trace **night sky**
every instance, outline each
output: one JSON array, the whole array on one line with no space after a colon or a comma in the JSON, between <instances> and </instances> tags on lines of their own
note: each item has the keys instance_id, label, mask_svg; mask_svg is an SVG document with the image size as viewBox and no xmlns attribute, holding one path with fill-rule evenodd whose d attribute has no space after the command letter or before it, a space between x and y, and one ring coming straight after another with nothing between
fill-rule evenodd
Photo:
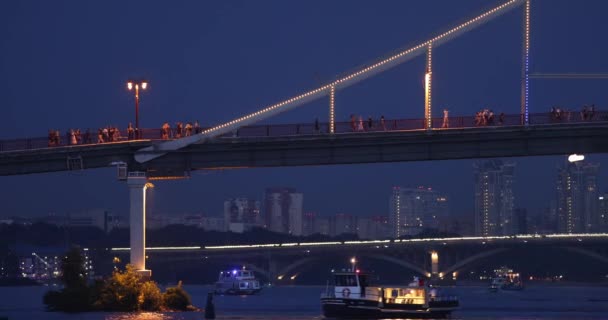
<instances>
[{"instance_id":1,"label":"night sky","mask_svg":"<svg viewBox=\"0 0 608 320\"><path fill-rule=\"evenodd\" d=\"M7 0L0 2L0 105L2 112L0 139L45 136L48 129L93 128L109 125L125 127L134 117L134 100L125 83L128 78L143 77L150 81L149 89L141 94L140 127L158 127L165 121L199 121L203 126L217 124L308 90L391 52L414 45L503 2L491 0L362 1L358 0L254 1L54 1ZM194 172L188 181L156 182L153 211L170 214L191 213L221 214L224 198L243 196L262 199L265 187L290 186L304 193L305 210L321 213L387 214L391 186L431 186L449 196L453 215L473 211L473 160L452 161L234 170L219 172ZM450 109L450 115L469 115L485 107L509 114L518 113L520 96L522 8L518 8L467 34L433 50L433 94L434 116L440 117L442 108ZM532 0L531 72L557 73L562 72L597 73L608 72L608 44L606 40L608 0ZM0 177L0 216L74 213L101 207L120 214L128 213L128 190L126 184L117 181L114 168L97 170L7 177ZM423 55L394 69L336 93L337 120L346 121L351 113L376 118L423 118ZM583 104L595 103L598 108L607 110L606 80L531 80L531 112L547 112L554 104L578 111ZM533 209L547 206L554 195L556 168L566 157L516 158L515 206ZM273 123L313 122L315 118L327 119L327 99L322 99L267 121ZM608 191L608 168L601 167L600 189ZM608 157L600 154L586 157L604 166Z\"/></svg>"}]
</instances>

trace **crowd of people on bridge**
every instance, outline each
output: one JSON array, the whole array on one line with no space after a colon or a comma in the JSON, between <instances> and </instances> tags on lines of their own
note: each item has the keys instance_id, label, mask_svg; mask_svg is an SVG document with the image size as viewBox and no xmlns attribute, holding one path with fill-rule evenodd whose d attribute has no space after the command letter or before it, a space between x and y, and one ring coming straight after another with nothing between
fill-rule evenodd
<instances>
[{"instance_id":1,"label":"crowd of people on bridge","mask_svg":"<svg viewBox=\"0 0 608 320\"><path fill-rule=\"evenodd\" d=\"M87 144L91 142L91 136L89 128L82 135L80 129L69 129L66 133L65 139L67 145ZM61 139L60 130L50 129L48 133L48 145L49 147L53 146L57 146L61 145Z\"/></svg>"},{"instance_id":2,"label":"crowd of people on bridge","mask_svg":"<svg viewBox=\"0 0 608 320\"><path fill-rule=\"evenodd\" d=\"M198 121L195 121L193 125L190 121L184 125L182 122L177 122L176 125L175 130L171 130L171 127L167 121L161 126L160 135L161 139L165 140L172 139L176 139L193 135L194 134L198 134L202 132L201 128Z\"/></svg>"},{"instance_id":3,"label":"crowd of people on bridge","mask_svg":"<svg viewBox=\"0 0 608 320\"><path fill-rule=\"evenodd\" d=\"M48 130L48 146L91 144L94 137L88 128L83 134L80 129L69 129L65 134L65 139L63 144L60 131L55 129ZM198 121L184 123L176 122L175 128L172 129L168 122L163 123L160 129L160 139L165 140L182 138L203 132ZM387 122L382 114L378 120L374 120L371 116L366 120L360 115L350 114L350 131L355 132L387 131ZM485 108L475 113L474 121L474 126L487 126L504 125L506 120L503 111L497 117L492 109ZM115 126L107 126L97 129L97 143L111 143L125 140L121 134L121 130ZM570 122L572 117L576 113L559 106L551 108L549 116L551 122ZM584 105L580 112L580 121L590 121L598 118L595 105L591 104L590 106ZM145 135L140 132L129 123L126 130L126 140L131 140L144 138L149 139L155 139L154 135ZM449 111L444 108L441 128L450 128L450 124ZM321 133L320 124L318 118L314 121L314 133ZM398 126L397 120L391 120L392 129L408 129Z\"/></svg>"},{"instance_id":4,"label":"crowd of people on bridge","mask_svg":"<svg viewBox=\"0 0 608 320\"><path fill-rule=\"evenodd\" d=\"M358 116L358 120L354 114L350 114L350 125L352 132L379 131L387 131L385 118L382 114L379 121L375 122L371 116L365 121L362 116Z\"/></svg>"},{"instance_id":5,"label":"crowd of people on bridge","mask_svg":"<svg viewBox=\"0 0 608 320\"><path fill-rule=\"evenodd\" d=\"M565 121L568 122L572 120L572 116L573 112L563 107L558 106L551 108L550 117L553 122L561 122ZM580 121L590 121L595 119L596 114L595 105L593 104L590 106L584 105L580 112Z\"/></svg>"},{"instance_id":6,"label":"crowd of people on bridge","mask_svg":"<svg viewBox=\"0 0 608 320\"><path fill-rule=\"evenodd\" d=\"M92 144L94 138L89 128L82 134L80 129L70 129L65 132L65 140L62 140L60 131L55 129L48 130L48 147L64 145L69 145ZM189 122L184 125L182 122L177 122L173 131L167 121L161 126L160 133L160 138L165 140L170 139L175 139L203 132L197 120L193 124ZM118 127L114 126L107 126L98 129L96 143L108 143L124 141L125 138ZM132 140L144 138L154 138L150 136L145 137L142 133L129 122L126 131L126 140Z\"/></svg>"},{"instance_id":7,"label":"crowd of people on bridge","mask_svg":"<svg viewBox=\"0 0 608 320\"><path fill-rule=\"evenodd\" d=\"M495 113L490 109L482 109L476 113L474 123L475 121L475 126L482 126L503 125L505 122L505 114L501 112L497 120L495 117Z\"/></svg>"}]
</instances>

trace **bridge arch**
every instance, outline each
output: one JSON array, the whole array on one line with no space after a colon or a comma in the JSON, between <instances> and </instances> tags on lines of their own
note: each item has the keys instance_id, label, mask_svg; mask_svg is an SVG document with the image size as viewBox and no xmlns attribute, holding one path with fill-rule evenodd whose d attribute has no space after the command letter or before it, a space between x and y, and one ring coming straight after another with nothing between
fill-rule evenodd
<instances>
[{"instance_id":1,"label":"bridge arch","mask_svg":"<svg viewBox=\"0 0 608 320\"><path fill-rule=\"evenodd\" d=\"M319 257L306 257L299 260L297 260L289 265L285 267L279 272L278 273L279 276L284 275L286 275L291 271L296 268L297 268L302 265L320 259Z\"/></svg>"},{"instance_id":2,"label":"bridge arch","mask_svg":"<svg viewBox=\"0 0 608 320\"><path fill-rule=\"evenodd\" d=\"M441 273L445 274L449 274L467 265L477 261L484 258L498 254L509 250L505 248L497 248L499 249L495 249L488 251L481 252L454 264L446 269Z\"/></svg>"},{"instance_id":3,"label":"bridge arch","mask_svg":"<svg viewBox=\"0 0 608 320\"><path fill-rule=\"evenodd\" d=\"M414 271L423 276L427 278L429 271L425 270L421 267L407 261L406 261L386 255L371 254L362 254L357 257L363 258L367 258L385 261L391 263L395 264L410 270ZM281 271L277 273L277 276L287 276L287 274L302 266L308 265L310 262L317 261L323 259L323 257L310 256L297 260L285 267L281 269Z\"/></svg>"},{"instance_id":4,"label":"bridge arch","mask_svg":"<svg viewBox=\"0 0 608 320\"><path fill-rule=\"evenodd\" d=\"M506 248L498 248L489 251L481 252L452 265L444 270L442 274L448 274L456 271L461 268L469 265L482 259L505 252L511 250ZM550 246L553 248L565 250L574 253L586 256L595 260L603 263L608 264L608 257L588 249L580 248L569 246Z\"/></svg>"},{"instance_id":5,"label":"bridge arch","mask_svg":"<svg viewBox=\"0 0 608 320\"><path fill-rule=\"evenodd\" d=\"M583 255L591 258L598 261L608 264L608 257L602 255L590 250L581 248L573 247L567 246L569 247L563 247L565 250Z\"/></svg>"},{"instance_id":6,"label":"bridge arch","mask_svg":"<svg viewBox=\"0 0 608 320\"><path fill-rule=\"evenodd\" d=\"M385 255L376 255L378 254L366 255L364 253L363 257L368 257L374 259L382 260L388 262L393 263L411 270L415 271L421 275L425 277L427 277L430 273L431 272L427 271L420 267L414 264L400 259Z\"/></svg>"}]
</instances>

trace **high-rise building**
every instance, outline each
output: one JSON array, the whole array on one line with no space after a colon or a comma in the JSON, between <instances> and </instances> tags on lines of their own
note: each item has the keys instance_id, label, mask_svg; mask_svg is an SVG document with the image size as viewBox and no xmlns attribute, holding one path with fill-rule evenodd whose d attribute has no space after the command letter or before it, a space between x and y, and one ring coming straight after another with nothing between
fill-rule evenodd
<instances>
[{"instance_id":1,"label":"high-rise building","mask_svg":"<svg viewBox=\"0 0 608 320\"><path fill-rule=\"evenodd\" d=\"M516 233L513 221L514 200L513 189L514 171L515 163L508 163L498 159L493 159L485 161L474 163L475 194L475 226L476 234L480 236L510 235Z\"/></svg>"},{"instance_id":2,"label":"high-rise building","mask_svg":"<svg viewBox=\"0 0 608 320\"><path fill-rule=\"evenodd\" d=\"M282 233L287 233L298 236L302 235L302 223L303 193L298 193L292 188L267 188L265 195L265 227L272 231Z\"/></svg>"},{"instance_id":3,"label":"high-rise building","mask_svg":"<svg viewBox=\"0 0 608 320\"><path fill-rule=\"evenodd\" d=\"M441 220L448 215L448 204L446 196L429 187L408 188L400 187L394 187L389 202L389 225L392 230L391 234L396 238L405 235L411 235L416 234L424 228L438 228Z\"/></svg>"},{"instance_id":4,"label":"high-rise building","mask_svg":"<svg viewBox=\"0 0 608 320\"><path fill-rule=\"evenodd\" d=\"M333 220L329 217L317 216L316 218L315 216L314 227L314 233L317 233L323 235L330 236L331 234L331 220Z\"/></svg>"},{"instance_id":5,"label":"high-rise building","mask_svg":"<svg viewBox=\"0 0 608 320\"><path fill-rule=\"evenodd\" d=\"M389 231L388 216L384 215L376 215L378 216L364 217L359 217L357 220L357 234L360 239L370 239L368 240L384 239L390 236L388 232Z\"/></svg>"},{"instance_id":6,"label":"high-rise building","mask_svg":"<svg viewBox=\"0 0 608 320\"><path fill-rule=\"evenodd\" d=\"M316 214L313 212L307 212L303 214L302 229L302 235L307 236L315 233L315 226Z\"/></svg>"},{"instance_id":7,"label":"high-rise building","mask_svg":"<svg viewBox=\"0 0 608 320\"><path fill-rule=\"evenodd\" d=\"M600 224L599 195L597 184L597 176L599 169L599 164L595 164L582 161L575 162L567 162L562 166L558 168L558 172L556 189L557 193L557 222L558 232L567 233L592 232L598 230Z\"/></svg>"},{"instance_id":8,"label":"high-rise building","mask_svg":"<svg viewBox=\"0 0 608 320\"><path fill-rule=\"evenodd\" d=\"M229 199L224 202L224 228L229 231L241 233L255 226L261 226L260 207L260 202L255 200L244 198L232 198L234 199Z\"/></svg>"},{"instance_id":9,"label":"high-rise building","mask_svg":"<svg viewBox=\"0 0 608 320\"><path fill-rule=\"evenodd\" d=\"M332 236L337 236L343 234L357 234L357 217L355 217L350 214L338 213L330 221L330 232Z\"/></svg>"}]
</instances>

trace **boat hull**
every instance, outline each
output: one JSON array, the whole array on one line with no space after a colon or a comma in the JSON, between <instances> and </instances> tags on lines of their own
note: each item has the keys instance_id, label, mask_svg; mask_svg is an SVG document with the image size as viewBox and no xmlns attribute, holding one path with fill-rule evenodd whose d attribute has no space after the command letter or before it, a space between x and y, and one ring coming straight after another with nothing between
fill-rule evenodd
<instances>
[{"instance_id":1,"label":"boat hull","mask_svg":"<svg viewBox=\"0 0 608 320\"><path fill-rule=\"evenodd\" d=\"M228 289L223 291L219 290L215 290L215 294L226 295L254 295L260 292L261 288L259 289Z\"/></svg>"},{"instance_id":2,"label":"boat hull","mask_svg":"<svg viewBox=\"0 0 608 320\"><path fill-rule=\"evenodd\" d=\"M438 302L431 302L429 308L425 308L421 305L393 304L386 304L380 308L377 301L356 299L347 299L323 298L321 301L323 314L325 318L346 319L373 319L404 318L413 319L446 318L458 307L458 303Z\"/></svg>"}]
</instances>

